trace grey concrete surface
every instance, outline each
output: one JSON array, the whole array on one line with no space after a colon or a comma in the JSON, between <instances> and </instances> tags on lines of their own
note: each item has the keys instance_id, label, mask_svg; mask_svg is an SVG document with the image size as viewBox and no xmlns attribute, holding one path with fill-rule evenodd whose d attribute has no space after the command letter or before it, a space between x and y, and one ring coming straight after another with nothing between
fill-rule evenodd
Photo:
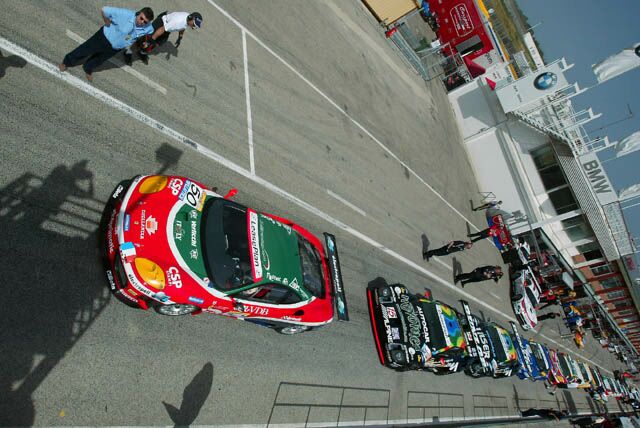
<instances>
[{"instance_id":1,"label":"grey concrete surface","mask_svg":"<svg viewBox=\"0 0 640 428\"><path fill-rule=\"evenodd\" d=\"M465 217L482 229L482 215L470 211L470 200L478 200L477 188L445 94L436 82L427 85L405 66L360 2L222 1L216 3L245 27L239 27L209 1L152 1L154 10L199 10L205 17L203 30L187 33L179 50L171 49L152 57L148 67L137 61L132 69L166 89L166 96L126 70L114 67L95 73L94 86L227 159L224 165L68 84L63 75L51 75L0 47L0 160L0 251L5 305L1 313L0 425L201 425L339 423L442 417L513 415L521 402L553 405L583 411L593 406L580 391L550 397L541 385L512 379L470 379L461 374L444 377L421 373L395 373L379 365L371 336L364 291L368 281L380 275L419 291L428 285L439 299L452 303L463 296L452 283L451 258L422 262L420 234L425 233L434 246L466 234ZM100 213L111 190L123 178L154 172L182 174L223 190L238 187L238 202L291 218L315 232L329 231L337 235L351 320L295 337L284 337L248 323L207 315L176 319L133 310L109 297L98 258L97 231ZM47 2L2 2L0 36L55 65L75 45L66 30L88 38L99 26L99 2L51 1ZM474 308L487 318L506 324L505 316L512 317L505 279L500 282L467 287ZM250 170L242 33L246 34L256 178L228 168L234 165ZM501 262L492 244L484 242L455 258L464 269ZM618 364L592 340L579 354L611 370ZM309 210L263 184L269 182L316 208ZM561 343L552 321L539 330L547 337ZM350 202L360 212L334 198L328 191ZM64 75L84 76L78 66Z\"/></svg>"}]
</instances>

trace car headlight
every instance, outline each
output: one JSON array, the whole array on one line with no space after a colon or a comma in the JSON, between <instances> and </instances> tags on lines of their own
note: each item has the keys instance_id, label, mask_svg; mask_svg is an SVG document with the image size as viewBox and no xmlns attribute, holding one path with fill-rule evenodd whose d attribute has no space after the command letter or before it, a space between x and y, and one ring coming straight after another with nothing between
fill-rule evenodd
<instances>
[{"instance_id":1,"label":"car headlight","mask_svg":"<svg viewBox=\"0 0 640 428\"><path fill-rule=\"evenodd\" d=\"M138 191L143 194L150 194L158 192L164 189L167 185L168 181L168 177L164 176L152 176L145 178L138 188Z\"/></svg>"},{"instance_id":2,"label":"car headlight","mask_svg":"<svg viewBox=\"0 0 640 428\"><path fill-rule=\"evenodd\" d=\"M396 344L392 344L389 347L389 353L393 362L402 365L407 365L407 359L406 348L402 345Z\"/></svg>"},{"instance_id":3,"label":"car headlight","mask_svg":"<svg viewBox=\"0 0 640 428\"><path fill-rule=\"evenodd\" d=\"M392 291L389 287L384 287L379 290L379 294L378 297L380 302L388 304L393 302Z\"/></svg>"},{"instance_id":4,"label":"car headlight","mask_svg":"<svg viewBox=\"0 0 640 428\"><path fill-rule=\"evenodd\" d=\"M150 260L139 257L135 259L135 266L138 273L146 284L158 290L163 290L166 285L165 275L160 266Z\"/></svg>"}]
</instances>

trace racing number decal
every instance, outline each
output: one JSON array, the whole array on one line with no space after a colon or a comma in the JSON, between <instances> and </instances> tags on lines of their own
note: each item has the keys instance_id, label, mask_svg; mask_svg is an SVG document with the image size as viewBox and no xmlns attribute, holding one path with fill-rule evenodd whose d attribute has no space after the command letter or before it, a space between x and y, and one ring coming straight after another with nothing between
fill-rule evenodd
<instances>
[{"instance_id":1,"label":"racing number decal","mask_svg":"<svg viewBox=\"0 0 640 428\"><path fill-rule=\"evenodd\" d=\"M191 182L189 188L185 197L187 203L192 206L192 207L197 208L199 200L201 196L201 190L196 184L192 183Z\"/></svg>"},{"instance_id":2,"label":"racing number decal","mask_svg":"<svg viewBox=\"0 0 640 428\"><path fill-rule=\"evenodd\" d=\"M185 201L185 203L199 211L201 210L204 202L204 194L201 188L190 180L187 180L179 196L179 199Z\"/></svg>"}]
</instances>

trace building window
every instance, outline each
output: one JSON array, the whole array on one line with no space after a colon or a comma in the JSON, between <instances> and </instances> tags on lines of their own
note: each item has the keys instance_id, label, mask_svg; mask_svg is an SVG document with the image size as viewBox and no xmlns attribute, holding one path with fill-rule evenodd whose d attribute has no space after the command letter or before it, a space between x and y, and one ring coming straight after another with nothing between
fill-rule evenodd
<instances>
[{"instance_id":1,"label":"building window","mask_svg":"<svg viewBox=\"0 0 640 428\"><path fill-rule=\"evenodd\" d=\"M608 293L607 294L607 299L615 299L620 298L626 296L626 294L624 290L618 290L620 291L616 291Z\"/></svg>"},{"instance_id":2,"label":"building window","mask_svg":"<svg viewBox=\"0 0 640 428\"><path fill-rule=\"evenodd\" d=\"M564 231L569 238L573 242L585 239L593 236L593 232L589 224L585 220L583 216L578 216L563 220L561 222Z\"/></svg>"},{"instance_id":3,"label":"building window","mask_svg":"<svg viewBox=\"0 0 640 428\"><path fill-rule=\"evenodd\" d=\"M629 302L628 301L625 301L621 302L617 302L613 303L613 305L615 308L616 309L626 308L629 306Z\"/></svg>"},{"instance_id":4,"label":"building window","mask_svg":"<svg viewBox=\"0 0 640 428\"><path fill-rule=\"evenodd\" d=\"M598 276L613 272L609 264L605 264L603 265L595 266L591 266L590 269L593 274L593 275Z\"/></svg>"},{"instance_id":5,"label":"building window","mask_svg":"<svg viewBox=\"0 0 640 428\"><path fill-rule=\"evenodd\" d=\"M577 250L582 254L587 261L592 260L603 258L603 257L598 244L595 242L591 242L586 244L577 246Z\"/></svg>"},{"instance_id":6,"label":"building window","mask_svg":"<svg viewBox=\"0 0 640 428\"><path fill-rule=\"evenodd\" d=\"M631 315L635 312L632 310L625 310L617 312L613 315L618 316L626 316Z\"/></svg>"},{"instance_id":7,"label":"building window","mask_svg":"<svg viewBox=\"0 0 640 428\"><path fill-rule=\"evenodd\" d=\"M619 287L622 285L619 278L615 277L611 277L613 278L602 279L604 280L599 281L601 286L605 289L609 289Z\"/></svg>"},{"instance_id":8,"label":"building window","mask_svg":"<svg viewBox=\"0 0 640 428\"><path fill-rule=\"evenodd\" d=\"M555 210L558 215L571 211L578 209L578 205L569 187L565 187L548 193L551 202Z\"/></svg>"}]
</instances>

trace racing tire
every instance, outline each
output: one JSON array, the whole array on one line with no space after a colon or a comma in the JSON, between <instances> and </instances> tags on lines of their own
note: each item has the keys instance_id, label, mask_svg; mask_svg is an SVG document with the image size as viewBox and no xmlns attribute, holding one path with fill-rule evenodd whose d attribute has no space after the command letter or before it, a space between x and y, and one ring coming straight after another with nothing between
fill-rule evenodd
<instances>
[{"instance_id":1,"label":"racing tire","mask_svg":"<svg viewBox=\"0 0 640 428\"><path fill-rule=\"evenodd\" d=\"M302 333L310 330L311 328L309 326L303 325L290 325L284 327L276 328L276 331L281 334L288 335L293 335Z\"/></svg>"},{"instance_id":2,"label":"racing tire","mask_svg":"<svg viewBox=\"0 0 640 428\"><path fill-rule=\"evenodd\" d=\"M162 315L173 316L178 316L187 315L191 314L199 309L199 308L193 305L184 304L171 304L169 305L159 305L154 307L157 313Z\"/></svg>"},{"instance_id":3,"label":"racing tire","mask_svg":"<svg viewBox=\"0 0 640 428\"><path fill-rule=\"evenodd\" d=\"M466 371L468 375L474 378L478 378L482 376L481 371L482 371L482 367L480 363L474 361Z\"/></svg>"}]
</instances>

